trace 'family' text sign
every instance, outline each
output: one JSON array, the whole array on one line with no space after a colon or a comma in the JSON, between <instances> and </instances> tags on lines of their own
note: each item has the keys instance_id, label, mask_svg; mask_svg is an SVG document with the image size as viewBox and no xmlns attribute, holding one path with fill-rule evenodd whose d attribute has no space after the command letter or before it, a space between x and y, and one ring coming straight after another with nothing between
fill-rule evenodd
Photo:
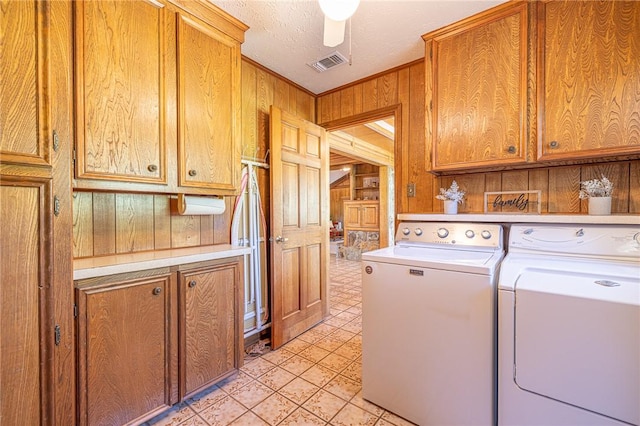
<instances>
[{"instance_id":1,"label":"'family' text sign","mask_svg":"<svg viewBox=\"0 0 640 426\"><path fill-rule=\"evenodd\" d=\"M516 191L484 192L484 213L490 213L529 214L541 214L541 190L528 190L526 191Z\"/></svg>"}]
</instances>

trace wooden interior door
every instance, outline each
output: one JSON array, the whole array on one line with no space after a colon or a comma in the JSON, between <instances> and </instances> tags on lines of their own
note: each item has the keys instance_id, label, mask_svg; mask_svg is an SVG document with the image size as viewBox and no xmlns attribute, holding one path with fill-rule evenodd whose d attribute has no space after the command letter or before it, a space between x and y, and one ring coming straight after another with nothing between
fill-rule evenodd
<instances>
[{"instance_id":1,"label":"wooden interior door","mask_svg":"<svg viewBox=\"0 0 640 426\"><path fill-rule=\"evenodd\" d=\"M272 347L277 348L322 320L328 314L328 272L329 238L328 226L329 216L329 151L325 129L271 106L270 119L271 162L270 166L271 190L271 244L272 336Z\"/></svg>"}]
</instances>

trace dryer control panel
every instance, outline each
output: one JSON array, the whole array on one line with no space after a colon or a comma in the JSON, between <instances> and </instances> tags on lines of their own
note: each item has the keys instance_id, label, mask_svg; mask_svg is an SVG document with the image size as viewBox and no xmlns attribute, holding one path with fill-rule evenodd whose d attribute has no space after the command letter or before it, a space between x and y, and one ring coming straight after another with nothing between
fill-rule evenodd
<instances>
[{"instance_id":1,"label":"dryer control panel","mask_svg":"<svg viewBox=\"0 0 640 426\"><path fill-rule=\"evenodd\" d=\"M635 259L640 261L640 225L563 225L538 224L518 224L511 227L509 238L509 251L544 253L557 253L565 255L603 257L613 257Z\"/></svg>"}]
</instances>

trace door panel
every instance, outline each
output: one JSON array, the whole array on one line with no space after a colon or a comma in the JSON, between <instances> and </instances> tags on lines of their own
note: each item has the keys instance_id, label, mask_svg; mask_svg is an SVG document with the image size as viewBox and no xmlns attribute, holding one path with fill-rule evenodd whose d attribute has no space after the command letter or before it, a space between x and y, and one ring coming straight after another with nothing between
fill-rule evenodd
<instances>
[{"instance_id":1,"label":"door panel","mask_svg":"<svg viewBox=\"0 0 640 426\"><path fill-rule=\"evenodd\" d=\"M283 250L282 257L282 270L289 272L283 276L282 289L282 308L283 316L287 317L295 313L300 312L301 308L300 301L300 258L298 249L293 249L289 250Z\"/></svg>"},{"instance_id":2,"label":"door panel","mask_svg":"<svg viewBox=\"0 0 640 426\"><path fill-rule=\"evenodd\" d=\"M49 232L46 212L49 208L47 201L50 196L50 181L23 180L3 175L0 187L0 216L3 226L0 236L0 251L2 255L2 266L0 286L0 324L2 328L0 334L0 362L2 366L0 373L0 395L1 423L9 425L25 425L48 424L52 412L49 403L51 393L50 373L52 369L51 360L52 329L44 328L51 323L50 314L51 306L47 306L52 299L48 294L51 290L51 281L49 267L51 252Z\"/></svg>"},{"instance_id":3,"label":"door panel","mask_svg":"<svg viewBox=\"0 0 640 426\"><path fill-rule=\"evenodd\" d=\"M48 58L47 45L44 38L48 23L49 6L46 2L34 1L12 1L3 3L0 14L1 41L0 46L0 151L3 161L38 164L49 164L49 147L46 133L49 128L48 91L51 87L45 62Z\"/></svg>"},{"instance_id":4,"label":"door panel","mask_svg":"<svg viewBox=\"0 0 640 426\"><path fill-rule=\"evenodd\" d=\"M214 28L192 18L181 15L178 24L179 128L180 185L234 190L239 176L239 162L236 153L234 122L232 115L238 81L235 67L238 56L238 46L234 40ZM222 156L221 153L234 153Z\"/></svg>"},{"instance_id":5,"label":"door panel","mask_svg":"<svg viewBox=\"0 0 640 426\"><path fill-rule=\"evenodd\" d=\"M326 316L328 311L327 288L327 266L329 242L328 222L329 218L329 184L328 180L329 160L328 144L324 129L311 123L271 107L271 136L271 228L273 239L271 244L273 309L272 334L272 346L277 348L319 322Z\"/></svg>"},{"instance_id":6,"label":"door panel","mask_svg":"<svg viewBox=\"0 0 640 426\"><path fill-rule=\"evenodd\" d=\"M76 63L77 147L78 152L77 177L98 179L166 183L165 96L163 86L166 73L165 8L160 4L153 1L101 1L97 2L75 2L76 30Z\"/></svg>"}]
</instances>

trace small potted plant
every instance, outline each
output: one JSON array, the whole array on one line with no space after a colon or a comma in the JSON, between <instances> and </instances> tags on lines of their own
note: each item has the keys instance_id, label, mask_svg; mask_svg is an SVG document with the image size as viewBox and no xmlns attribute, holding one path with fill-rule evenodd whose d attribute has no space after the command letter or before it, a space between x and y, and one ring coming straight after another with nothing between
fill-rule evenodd
<instances>
[{"instance_id":1,"label":"small potted plant","mask_svg":"<svg viewBox=\"0 0 640 426\"><path fill-rule=\"evenodd\" d=\"M595 178L590 180L582 181L579 196L580 199L588 199L588 215L607 215L611 213L611 196L613 188L613 183L602 174L600 179Z\"/></svg>"},{"instance_id":2,"label":"small potted plant","mask_svg":"<svg viewBox=\"0 0 640 426\"><path fill-rule=\"evenodd\" d=\"M452 183L448 189L440 188L440 193L435 197L438 199L444 201L444 214L457 214L458 205L464 201L465 192L460 189L456 181L454 179Z\"/></svg>"}]
</instances>

